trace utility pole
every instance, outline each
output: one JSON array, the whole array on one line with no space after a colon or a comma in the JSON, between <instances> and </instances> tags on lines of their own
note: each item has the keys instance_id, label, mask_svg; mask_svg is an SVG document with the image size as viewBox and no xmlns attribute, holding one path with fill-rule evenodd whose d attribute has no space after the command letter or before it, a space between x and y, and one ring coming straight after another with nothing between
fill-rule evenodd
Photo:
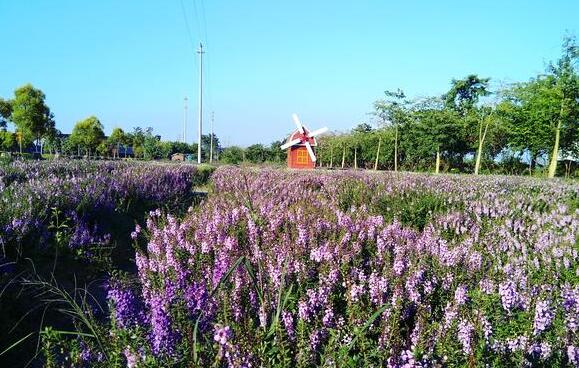
<instances>
[{"instance_id":1,"label":"utility pole","mask_svg":"<svg viewBox=\"0 0 579 368\"><path fill-rule=\"evenodd\" d=\"M202 43L200 43L197 52L200 56L200 66L199 73L200 71L199 82L200 80L199 87L199 107L198 128L198 154L197 161L199 165L201 162L201 156L202 134L203 98L203 56L204 52Z\"/></svg>"},{"instance_id":2,"label":"utility pole","mask_svg":"<svg viewBox=\"0 0 579 368\"><path fill-rule=\"evenodd\" d=\"M211 126L210 145L210 155L209 162L212 163L213 161L213 151L214 145L213 141L214 133L214 112L212 112L211 119Z\"/></svg>"},{"instance_id":3,"label":"utility pole","mask_svg":"<svg viewBox=\"0 0 579 368\"><path fill-rule=\"evenodd\" d=\"M184 113L183 132L183 140L182 138L183 143L187 143L187 137L186 139L187 133L187 113L188 105L187 107L188 99L186 96L184 99Z\"/></svg>"}]
</instances>

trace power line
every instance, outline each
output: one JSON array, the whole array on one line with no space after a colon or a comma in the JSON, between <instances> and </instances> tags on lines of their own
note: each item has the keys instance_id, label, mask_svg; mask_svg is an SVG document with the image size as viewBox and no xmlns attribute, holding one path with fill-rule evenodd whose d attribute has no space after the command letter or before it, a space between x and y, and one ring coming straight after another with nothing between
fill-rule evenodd
<instances>
[{"instance_id":1,"label":"power line","mask_svg":"<svg viewBox=\"0 0 579 368\"><path fill-rule=\"evenodd\" d=\"M184 5L183 0L180 0L181 8L186 27L188 36L191 46L193 52L195 52L195 43L192 35L191 30L188 19L186 10Z\"/></svg>"},{"instance_id":2,"label":"power line","mask_svg":"<svg viewBox=\"0 0 579 368\"><path fill-rule=\"evenodd\" d=\"M200 26L199 17L197 7L196 0L193 0L193 8L195 17L197 34L199 35L199 38L203 38L202 37Z\"/></svg>"},{"instance_id":3,"label":"power line","mask_svg":"<svg viewBox=\"0 0 579 368\"><path fill-rule=\"evenodd\" d=\"M210 53L208 53L206 57L206 64L205 68L206 70L205 74L206 80L206 95L209 109L213 109L212 101L211 66ZM203 29L204 33L203 35L205 47L209 46L208 35L208 29L207 24L206 11L204 3L204 0L200 0L201 2L201 15L203 24Z\"/></svg>"},{"instance_id":4,"label":"power line","mask_svg":"<svg viewBox=\"0 0 579 368\"><path fill-rule=\"evenodd\" d=\"M189 41L192 47L192 50L200 55L200 60L198 65L197 58L194 58L196 66L199 68L199 83L200 87L199 96L199 147L201 147L201 143L203 112L203 98L207 97L209 108L212 108L212 98L210 78L210 59L206 60L206 71L203 70L203 56L206 52L202 50L207 46L208 33L207 30L207 22L204 1L201 0L200 6L202 23L204 24L201 25L197 1L192 0L195 24L195 28L201 40L200 47L196 50L191 27L189 21L186 8L183 0L180 0L181 8L187 30ZM207 87L207 91L204 91L203 84L204 72L205 74ZM199 148L198 157L199 163L201 158L200 150ZM202 27L203 33L200 31Z\"/></svg>"},{"instance_id":5,"label":"power line","mask_svg":"<svg viewBox=\"0 0 579 368\"><path fill-rule=\"evenodd\" d=\"M201 0L201 12L203 25L204 33L204 41L206 45L208 44L207 25L205 8L204 4L204 0Z\"/></svg>"}]
</instances>

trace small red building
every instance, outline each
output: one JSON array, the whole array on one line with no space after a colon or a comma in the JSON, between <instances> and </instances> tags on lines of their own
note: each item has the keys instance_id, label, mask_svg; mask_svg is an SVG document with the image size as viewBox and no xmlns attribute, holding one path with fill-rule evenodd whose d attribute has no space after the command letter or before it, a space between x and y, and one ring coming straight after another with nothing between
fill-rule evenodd
<instances>
[{"instance_id":1,"label":"small red building","mask_svg":"<svg viewBox=\"0 0 579 368\"><path fill-rule=\"evenodd\" d=\"M316 157L314 152L314 148L317 144L316 136L327 131L326 127L310 132L300 121L297 115L293 113L292 117L297 128L288 138L285 144L280 147L282 149L288 149L287 159L288 167L296 169L311 169L315 168Z\"/></svg>"},{"instance_id":2,"label":"small red building","mask_svg":"<svg viewBox=\"0 0 579 368\"><path fill-rule=\"evenodd\" d=\"M315 137L307 137L309 132L304 129L305 133L304 135L297 130L288 138L287 143L291 142L298 139L302 142L291 146L287 153L287 163L289 168L300 169L311 169L315 168L315 162L311 158L305 143L307 141L311 147L317 147L317 142Z\"/></svg>"}]
</instances>

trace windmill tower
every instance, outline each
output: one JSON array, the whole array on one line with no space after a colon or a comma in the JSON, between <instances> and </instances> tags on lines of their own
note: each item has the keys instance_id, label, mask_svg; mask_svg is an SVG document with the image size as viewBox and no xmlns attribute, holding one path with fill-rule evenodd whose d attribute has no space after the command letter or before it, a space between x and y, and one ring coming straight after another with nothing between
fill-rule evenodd
<instances>
[{"instance_id":1,"label":"windmill tower","mask_svg":"<svg viewBox=\"0 0 579 368\"><path fill-rule=\"evenodd\" d=\"M313 148L317 146L316 136L320 135L328 130L326 127L310 132L308 128L303 125L296 114L291 115L297 128L288 138L285 144L280 147L282 149L288 149L287 159L288 167L296 169L311 169L315 168L316 156Z\"/></svg>"}]
</instances>

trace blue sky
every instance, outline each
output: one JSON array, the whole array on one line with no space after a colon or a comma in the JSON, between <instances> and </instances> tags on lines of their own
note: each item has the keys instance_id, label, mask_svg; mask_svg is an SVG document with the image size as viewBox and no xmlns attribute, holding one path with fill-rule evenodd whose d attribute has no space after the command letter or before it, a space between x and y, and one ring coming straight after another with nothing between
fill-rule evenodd
<instances>
[{"instance_id":1,"label":"blue sky","mask_svg":"<svg viewBox=\"0 0 579 368\"><path fill-rule=\"evenodd\" d=\"M295 111L310 128L326 126L333 130L344 131L363 121L369 121L373 103L387 89L403 88L410 96L439 95L447 90L451 79L475 73L498 82L521 81L543 71L547 61L558 59L562 37L566 31L579 34L579 0L525 1L326 1L146 0L54 1L34 0L0 0L0 97L9 98L16 87L29 82L44 91L60 131L70 132L75 122L94 114L103 122L107 135L116 125L130 131L135 126L150 126L165 139L174 140L182 134L183 98L189 96L189 142L196 140L198 66L193 44L203 40L206 45L205 72L205 123L209 122L210 112L215 111L215 131L225 145L267 143L281 138L293 128L291 114ZM184 13L188 20L188 33Z\"/></svg>"}]
</instances>

